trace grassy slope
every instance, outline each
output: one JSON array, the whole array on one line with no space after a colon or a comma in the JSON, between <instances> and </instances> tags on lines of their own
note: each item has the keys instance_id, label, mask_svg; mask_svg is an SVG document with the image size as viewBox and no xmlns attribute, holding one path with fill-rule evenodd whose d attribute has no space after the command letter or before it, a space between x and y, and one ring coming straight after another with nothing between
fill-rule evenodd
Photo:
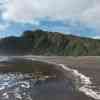
<instances>
[{"instance_id":1,"label":"grassy slope","mask_svg":"<svg viewBox=\"0 0 100 100\"><path fill-rule=\"evenodd\" d=\"M0 43L0 52L5 53L5 52L10 54L22 54L31 53L35 55L60 55L64 56L62 55L73 56L95 56L93 55L97 56L100 55L100 40L96 40L88 38L83 38L70 35L65 35L60 33L54 32L48 32L40 30L35 30L37 31L28 31L24 32L22 36L18 38L14 37L9 37L1 40Z\"/></svg>"}]
</instances>

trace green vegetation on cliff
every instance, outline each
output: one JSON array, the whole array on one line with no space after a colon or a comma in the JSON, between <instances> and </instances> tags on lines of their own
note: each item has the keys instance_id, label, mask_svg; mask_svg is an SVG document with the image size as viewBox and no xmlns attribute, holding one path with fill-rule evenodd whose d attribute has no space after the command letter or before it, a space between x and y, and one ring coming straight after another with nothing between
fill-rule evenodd
<instances>
[{"instance_id":1,"label":"green vegetation on cliff","mask_svg":"<svg viewBox=\"0 0 100 100\"><path fill-rule=\"evenodd\" d=\"M36 30L34 31L25 31L22 35L21 37L8 37L0 40L0 53L3 54L25 54L42 55L49 55L68 56L99 56L100 54L100 40L98 40L87 38L78 37L70 35L67 35L55 32L49 32L40 30Z\"/></svg>"}]
</instances>

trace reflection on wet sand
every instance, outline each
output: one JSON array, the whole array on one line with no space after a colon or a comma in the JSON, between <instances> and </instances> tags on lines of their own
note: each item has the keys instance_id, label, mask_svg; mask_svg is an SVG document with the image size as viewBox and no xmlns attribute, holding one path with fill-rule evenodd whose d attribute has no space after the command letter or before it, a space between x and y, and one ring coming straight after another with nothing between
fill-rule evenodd
<instances>
[{"instance_id":1,"label":"reflection on wet sand","mask_svg":"<svg viewBox=\"0 0 100 100\"><path fill-rule=\"evenodd\" d=\"M91 99L78 91L77 91L74 89L75 87L72 81L69 77L65 77L64 73L63 73L61 69L60 71L58 67L57 69L57 65L46 63L38 61L27 60L23 59L12 59L8 61L5 61L1 62L1 65L3 65L0 70L1 71L0 76L0 100L93 100Z\"/></svg>"}]
</instances>

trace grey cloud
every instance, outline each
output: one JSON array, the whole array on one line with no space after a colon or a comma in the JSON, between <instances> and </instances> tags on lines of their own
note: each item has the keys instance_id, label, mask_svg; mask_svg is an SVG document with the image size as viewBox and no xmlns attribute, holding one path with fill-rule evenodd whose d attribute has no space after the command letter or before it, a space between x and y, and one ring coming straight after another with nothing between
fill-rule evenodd
<instances>
[{"instance_id":1,"label":"grey cloud","mask_svg":"<svg viewBox=\"0 0 100 100\"><path fill-rule=\"evenodd\" d=\"M8 3L6 5L6 12L2 13L4 14L2 15L4 19L8 20L17 21L30 21L38 18L42 18L47 16L48 17L55 19L62 19L78 17L90 7L90 5L93 5L94 0L8 0Z\"/></svg>"}]
</instances>

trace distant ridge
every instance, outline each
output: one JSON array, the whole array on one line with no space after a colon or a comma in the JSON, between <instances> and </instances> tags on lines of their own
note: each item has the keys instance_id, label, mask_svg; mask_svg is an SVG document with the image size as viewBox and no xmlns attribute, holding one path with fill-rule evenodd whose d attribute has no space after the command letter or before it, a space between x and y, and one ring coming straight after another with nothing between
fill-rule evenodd
<instances>
[{"instance_id":1,"label":"distant ridge","mask_svg":"<svg viewBox=\"0 0 100 100\"><path fill-rule=\"evenodd\" d=\"M71 35L67 35L55 32L49 32L40 30L36 30L34 31L25 31L22 35L21 37L10 37L4 38L0 40L0 54L2 55L6 55L25 54L41 55L45 55L66 56L99 56L100 54L100 40L93 39L89 38L84 38Z\"/></svg>"}]
</instances>

